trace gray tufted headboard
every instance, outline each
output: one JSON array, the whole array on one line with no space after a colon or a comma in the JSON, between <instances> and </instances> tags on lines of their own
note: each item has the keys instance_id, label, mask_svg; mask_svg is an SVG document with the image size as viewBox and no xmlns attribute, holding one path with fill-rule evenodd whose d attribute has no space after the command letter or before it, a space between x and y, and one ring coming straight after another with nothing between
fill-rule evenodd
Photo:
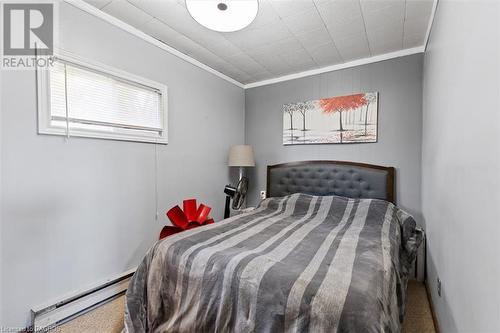
<instances>
[{"instance_id":1,"label":"gray tufted headboard","mask_svg":"<svg viewBox=\"0 0 500 333\"><path fill-rule=\"evenodd\" d=\"M278 197L288 195L295 193L306 193L316 195L337 195L354 198L369 198L382 199L395 203L394 179L395 171L393 167L387 167L375 165L352 162L336 161L303 161L272 165L267 167L267 197Z\"/></svg>"}]
</instances>

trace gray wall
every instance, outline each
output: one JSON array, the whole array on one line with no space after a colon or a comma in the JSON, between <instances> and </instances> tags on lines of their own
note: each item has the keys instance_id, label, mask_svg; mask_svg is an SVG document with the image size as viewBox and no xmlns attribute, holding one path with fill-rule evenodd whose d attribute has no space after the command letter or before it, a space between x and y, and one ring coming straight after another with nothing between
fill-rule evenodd
<instances>
[{"instance_id":1,"label":"gray wall","mask_svg":"<svg viewBox=\"0 0 500 333\"><path fill-rule=\"evenodd\" d=\"M246 143L254 146L257 166L249 171L251 189L248 204L255 204L258 200L258 192L265 189L267 165L291 161L321 159L363 162L397 167L397 203L420 219L421 150L422 54L362 66L246 90L245 133ZM322 98L361 92L372 92L379 91L379 113L378 142L363 144L282 146L282 105L286 103Z\"/></svg>"},{"instance_id":2,"label":"gray wall","mask_svg":"<svg viewBox=\"0 0 500 333\"><path fill-rule=\"evenodd\" d=\"M454 1L440 0L424 64L423 126L422 201L423 212L427 227L428 243L428 279L442 332L498 332L500 328L500 294L498 284L500 280L499 238L500 232L499 214L500 192L500 104L499 99L500 81L500 4L493 1ZM438 296L436 290L437 275L442 279L442 297Z\"/></svg>"},{"instance_id":3,"label":"gray wall","mask_svg":"<svg viewBox=\"0 0 500 333\"><path fill-rule=\"evenodd\" d=\"M212 207L214 218L221 218L224 201L223 186L230 181L226 161L227 147L244 142L244 94L243 90L123 31L65 3L61 3L60 41L62 48L79 55L168 85L169 101L169 146L158 146L159 162L159 221L155 221L155 187L154 168L155 146L151 144L80 138L72 138L66 143L63 137L37 135L35 84L35 73L31 71L1 71L1 197L1 216L3 231L1 235L1 326L24 326L27 322L30 307L50 300L73 290L85 287L136 266L157 237L160 229L167 221L164 212L187 197L195 197Z\"/></svg>"},{"instance_id":4,"label":"gray wall","mask_svg":"<svg viewBox=\"0 0 500 333\"><path fill-rule=\"evenodd\" d=\"M2 139L2 115L3 111L2 102L3 97L1 93L2 91L2 86L3 82L2 77L2 72L0 69L0 326L4 323L3 308L3 303L2 299L4 299L3 290L3 282L4 268L2 263L4 262L3 253L3 247L1 244L3 241L3 212L2 214L3 206L2 194L3 182L2 164L3 157L2 146L3 148Z\"/></svg>"}]
</instances>

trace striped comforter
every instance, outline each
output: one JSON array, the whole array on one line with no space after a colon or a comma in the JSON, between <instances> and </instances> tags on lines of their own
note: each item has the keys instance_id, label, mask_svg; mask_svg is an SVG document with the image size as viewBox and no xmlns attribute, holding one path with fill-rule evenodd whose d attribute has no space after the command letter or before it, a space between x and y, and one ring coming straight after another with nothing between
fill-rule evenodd
<instances>
[{"instance_id":1,"label":"striped comforter","mask_svg":"<svg viewBox=\"0 0 500 333\"><path fill-rule=\"evenodd\" d=\"M398 332L403 314L408 271L420 241L413 218L392 204L382 200L352 199L335 196L320 197L301 194L295 194L287 197L266 199L252 212L236 216L215 224L174 235L156 243L149 251L131 281L126 297L125 331L132 332L383 332Z\"/></svg>"}]
</instances>

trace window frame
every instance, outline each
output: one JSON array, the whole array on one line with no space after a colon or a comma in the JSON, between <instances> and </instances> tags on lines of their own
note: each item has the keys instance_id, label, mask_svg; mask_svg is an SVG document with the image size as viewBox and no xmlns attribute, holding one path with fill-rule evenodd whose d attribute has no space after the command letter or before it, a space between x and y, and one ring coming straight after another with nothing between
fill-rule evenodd
<instances>
[{"instance_id":1,"label":"window frame","mask_svg":"<svg viewBox=\"0 0 500 333\"><path fill-rule=\"evenodd\" d=\"M69 137L79 137L126 141L164 144L168 144L168 90L166 85L93 61L83 58L62 50L57 50L54 56L55 61L59 60L96 73L113 77L118 80L123 80L140 86L144 86L160 91L160 109L161 125L162 131L156 136L137 129L129 129L114 127L112 132L95 129L70 128L69 132ZM42 68L38 67L36 71L37 73L37 92L38 134L42 134L64 136L68 135L66 127L57 126L52 124L50 86L50 68Z\"/></svg>"}]
</instances>

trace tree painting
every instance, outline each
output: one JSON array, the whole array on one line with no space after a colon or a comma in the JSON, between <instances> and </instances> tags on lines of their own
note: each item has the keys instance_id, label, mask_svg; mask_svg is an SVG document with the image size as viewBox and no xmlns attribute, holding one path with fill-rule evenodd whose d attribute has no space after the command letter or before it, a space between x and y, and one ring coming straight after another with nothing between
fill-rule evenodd
<instances>
[{"instance_id":1,"label":"tree painting","mask_svg":"<svg viewBox=\"0 0 500 333\"><path fill-rule=\"evenodd\" d=\"M290 118L290 130L293 130L293 115L294 109L293 104L287 104L283 105L283 112L289 116Z\"/></svg>"},{"instance_id":2,"label":"tree painting","mask_svg":"<svg viewBox=\"0 0 500 333\"><path fill-rule=\"evenodd\" d=\"M364 98L366 101L365 113L364 126L364 131L365 135L367 135L368 117L368 106L372 104L370 103L377 102L377 95L374 93L368 93L366 94L365 94Z\"/></svg>"},{"instance_id":3,"label":"tree painting","mask_svg":"<svg viewBox=\"0 0 500 333\"><path fill-rule=\"evenodd\" d=\"M290 135L289 139L292 143L294 142L293 131L294 130L293 125L293 117L294 109L293 104L287 104L283 105L283 111L284 115L288 115L290 123L290 125L289 129Z\"/></svg>"},{"instance_id":4,"label":"tree painting","mask_svg":"<svg viewBox=\"0 0 500 333\"><path fill-rule=\"evenodd\" d=\"M367 104L367 102L364 98L365 94L357 94L353 95L322 99L320 101L320 106L325 114L330 114L339 113L339 121L340 141L342 142L344 130L342 120L342 113L345 112L353 111Z\"/></svg>"},{"instance_id":5,"label":"tree painting","mask_svg":"<svg viewBox=\"0 0 500 333\"><path fill-rule=\"evenodd\" d=\"M284 114L283 141L285 145L292 144L346 143L377 142L377 134L378 93L362 93L345 96L326 98L304 102L300 102L287 104L283 106ZM303 123L300 129L293 129L293 123L299 122Z\"/></svg>"},{"instance_id":6,"label":"tree painting","mask_svg":"<svg viewBox=\"0 0 500 333\"><path fill-rule=\"evenodd\" d=\"M314 104L311 100L307 102L299 102L294 104L295 106L295 110L301 115L302 119L302 131L306 131L306 118L308 111L313 109L314 108Z\"/></svg>"}]
</instances>

